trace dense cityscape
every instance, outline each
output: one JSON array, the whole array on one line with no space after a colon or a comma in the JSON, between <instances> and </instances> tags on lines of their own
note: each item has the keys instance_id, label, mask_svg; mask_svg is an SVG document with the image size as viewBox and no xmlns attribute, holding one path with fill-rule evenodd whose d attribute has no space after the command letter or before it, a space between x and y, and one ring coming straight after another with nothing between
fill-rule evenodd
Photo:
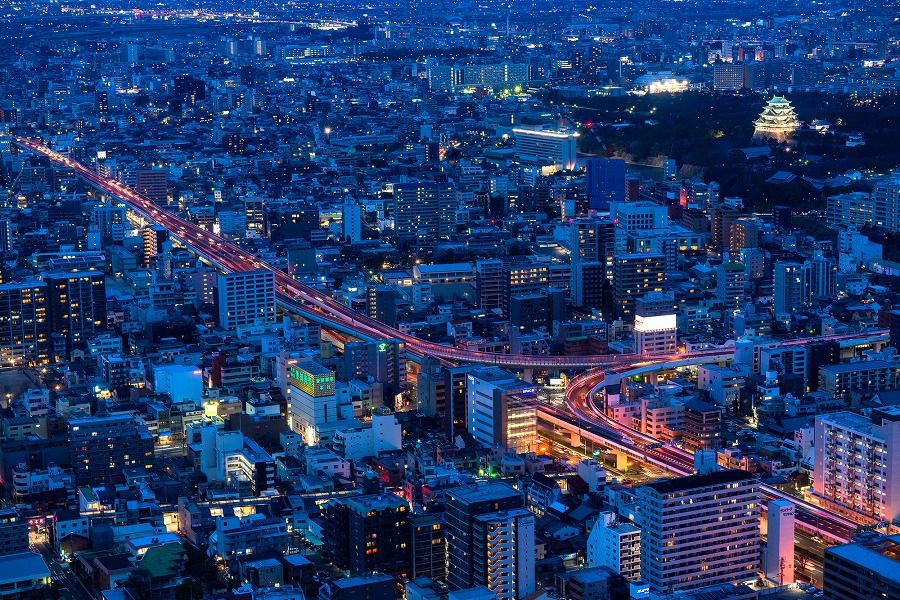
<instances>
[{"instance_id":1,"label":"dense cityscape","mask_svg":"<svg viewBox=\"0 0 900 600\"><path fill-rule=\"evenodd\" d=\"M707 1L621 3L434 0L358 3L275 3L19 0L0 5L0 489L0 600L853 600L900 600L900 145L900 4Z\"/></svg>"}]
</instances>

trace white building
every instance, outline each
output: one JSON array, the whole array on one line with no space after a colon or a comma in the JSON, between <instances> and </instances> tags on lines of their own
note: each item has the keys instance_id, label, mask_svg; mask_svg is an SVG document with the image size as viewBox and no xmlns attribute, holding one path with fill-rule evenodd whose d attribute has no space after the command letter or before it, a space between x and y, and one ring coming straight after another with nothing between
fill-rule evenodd
<instances>
[{"instance_id":1,"label":"white building","mask_svg":"<svg viewBox=\"0 0 900 600\"><path fill-rule=\"evenodd\" d=\"M666 355L675 353L677 349L677 318L673 293L651 292L636 301L634 326L635 350L638 354Z\"/></svg>"},{"instance_id":2,"label":"white building","mask_svg":"<svg viewBox=\"0 0 900 600\"><path fill-rule=\"evenodd\" d=\"M679 590L689 590L708 585L747 582L756 579L760 564L760 495L758 479L746 471L728 470L655 482L643 485L636 491L639 507L635 520L641 531L641 578L659 592L669 593Z\"/></svg>"},{"instance_id":3,"label":"white building","mask_svg":"<svg viewBox=\"0 0 900 600\"><path fill-rule=\"evenodd\" d=\"M368 456L376 456L381 452L397 450L402 449L402 428L395 415L390 412L386 407L379 407L373 412L371 423L360 427L345 428L335 431L333 438L333 446L338 454L343 458L347 460L359 461Z\"/></svg>"},{"instance_id":4,"label":"white building","mask_svg":"<svg viewBox=\"0 0 900 600\"><path fill-rule=\"evenodd\" d=\"M795 515L795 505L789 501L781 500L773 500L768 503L767 516L767 524L768 528L764 567L766 577L778 585L786 585L794 583Z\"/></svg>"},{"instance_id":5,"label":"white building","mask_svg":"<svg viewBox=\"0 0 900 600\"><path fill-rule=\"evenodd\" d=\"M201 369L192 365L183 365L173 364L153 367L154 391L158 393L165 393L170 395L172 404L176 404L191 401L200 404L203 394L203 378Z\"/></svg>"},{"instance_id":6,"label":"white building","mask_svg":"<svg viewBox=\"0 0 900 600\"><path fill-rule=\"evenodd\" d=\"M289 545L287 526L283 518L271 517L261 514L252 514L245 517L219 517L216 522L216 529L210 536L209 548L221 559L228 561L241 556L263 552L267 550L277 550L284 553Z\"/></svg>"},{"instance_id":7,"label":"white building","mask_svg":"<svg viewBox=\"0 0 900 600\"><path fill-rule=\"evenodd\" d=\"M571 170L575 168L577 159L576 144L577 135L573 132L553 131L538 129L514 128L512 131L515 136L515 147L516 155L521 158L548 162L554 164L558 169Z\"/></svg>"},{"instance_id":8,"label":"white building","mask_svg":"<svg viewBox=\"0 0 900 600\"><path fill-rule=\"evenodd\" d=\"M589 534L587 551L588 567L594 567L603 566L608 567L620 574L630 581L636 581L641 579L641 560L640 541L641 531L635 524L618 522L616 514L612 512L603 512L600 516Z\"/></svg>"},{"instance_id":9,"label":"white building","mask_svg":"<svg viewBox=\"0 0 900 600\"><path fill-rule=\"evenodd\" d=\"M259 323L274 323L276 315L275 310L275 296L274 273L267 270L219 274L217 295L220 325L226 329L244 325L251 325Z\"/></svg>"},{"instance_id":10,"label":"white building","mask_svg":"<svg viewBox=\"0 0 900 600\"><path fill-rule=\"evenodd\" d=\"M900 479L896 476L900 471L900 407L890 406L872 410L870 416L846 412L817 416L815 425L813 493L826 502L882 521L891 521L900 517Z\"/></svg>"},{"instance_id":11,"label":"white building","mask_svg":"<svg viewBox=\"0 0 900 600\"><path fill-rule=\"evenodd\" d=\"M500 448L505 452L511 450L521 453L536 450L537 446L536 427L537 422L535 386L517 379L512 373L496 367L473 370L467 377L468 432L483 446Z\"/></svg>"},{"instance_id":12,"label":"white building","mask_svg":"<svg viewBox=\"0 0 900 600\"><path fill-rule=\"evenodd\" d=\"M840 273L849 274L856 273L860 265L864 265L870 260L882 258L882 245L870 241L868 237L854 230L839 231L838 238L838 269Z\"/></svg>"},{"instance_id":13,"label":"white building","mask_svg":"<svg viewBox=\"0 0 900 600\"><path fill-rule=\"evenodd\" d=\"M895 169L892 173L892 180L877 184L873 193L874 203L874 224L878 227L893 232L900 232L900 170Z\"/></svg>"},{"instance_id":14,"label":"white building","mask_svg":"<svg viewBox=\"0 0 900 600\"><path fill-rule=\"evenodd\" d=\"M619 228L627 232L652 229L662 229L666 227L668 220L668 210L663 204L643 200L632 202L610 202L610 217L617 223Z\"/></svg>"},{"instance_id":15,"label":"white building","mask_svg":"<svg viewBox=\"0 0 900 600\"><path fill-rule=\"evenodd\" d=\"M483 561L475 560L475 581L481 582L494 592L498 600L512 600L521 599L535 591L535 515L525 509L514 509L475 516L473 520L473 551L476 557L483 557Z\"/></svg>"},{"instance_id":16,"label":"white building","mask_svg":"<svg viewBox=\"0 0 900 600\"><path fill-rule=\"evenodd\" d=\"M719 406L726 406L738 400L740 391L745 381L745 375L733 369L716 365L703 365L698 367L698 377L697 384L699 389L708 391L711 402Z\"/></svg>"}]
</instances>

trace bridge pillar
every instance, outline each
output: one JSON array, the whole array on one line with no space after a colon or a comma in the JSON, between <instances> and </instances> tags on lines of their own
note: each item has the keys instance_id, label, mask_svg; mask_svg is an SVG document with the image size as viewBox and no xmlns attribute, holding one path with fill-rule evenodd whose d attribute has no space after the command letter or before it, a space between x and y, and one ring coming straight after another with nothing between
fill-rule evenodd
<instances>
[{"instance_id":1,"label":"bridge pillar","mask_svg":"<svg viewBox=\"0 0 900 600\"><path fill-rule=\"evenodd\" d=\"M532 383L533 381L533 375L534 371L533 368L526 368L522 370L524 371L522 376L524 381L528 383Z\"/></svg>"},{"instance_id":2,"label":"bridge pillar","mask_svg":"<svg viewBox=\"0 0 900 600\"><path fill-rule=\"evenodd\" d=\"M615 467L617 471L624 472L628 469L628 457L626 453L620 452L614 452L614 454L616 461Z\"/></svg>"}]
</instances>

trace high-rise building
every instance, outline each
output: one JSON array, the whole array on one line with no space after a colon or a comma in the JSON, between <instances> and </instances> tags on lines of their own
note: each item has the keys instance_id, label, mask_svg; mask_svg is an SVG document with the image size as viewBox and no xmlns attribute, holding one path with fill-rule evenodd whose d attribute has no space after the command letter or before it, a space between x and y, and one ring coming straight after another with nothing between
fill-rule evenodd
<instances>
[{"instance_id":1,"label":"high-rise building","mask_svg":"<svg viewBox=\"0 0 900 600\"><path fill-rule=\"evenodd\" d=\"M51 332L66 337L68 350L71 351L73 345L83 343L89 335L106 328L107 324L105 275L98 271L83 271L79 272L48 272L44 277L48 287L48 318Z\"/></svg>"},{"instance_id":2,"label":"high-rise building","mask_svg":"<svg viewBox=\"0 0 900 600\"><path fill-rule=\"evenodd\" d=\"M682 428L682 438L685 449L692 453L704 450L718 450L723 444L723 409L719 407L695 398L685 403L683 407Z\"/></svg>"},{"instance_id":3,"label":"high-rise building","mask_svg":"<svg viewBox=\"0 0 900 600\"><path fill-rule=\"evenodd\" d=\"M900 537L900 533L888 536L879 533L869 532L856 537L849 543L826 548L824 553L823 582L824 597L833 600L891 599L900 597Z\"/></svg>"},{"instance_id":4,"label":"high-rise building","mask_svg":"<svg viewBox=\"0 0 900 600\"><path fill-rule=\"evenodd\" d=\"M717 63L713 65L713 90L739 90L746 87L746 71L744 63Z\"/></svg>"},{"instance_id":5,"label":"high-rise building","mask_svg":"<svg viewBox=\"0 0 900 600\"><path fill-rule=\"evenodd\" d=\"M503 305L502 297L503 293L502 289L503 283L503 262L499 260L478 260L476 263L476 290L478 301L478 305L481 310L487 311L497 309L502 309Z\"/></svg>"},{"instance_id":6,"label":"high-rise building","mask_svg":"<svg viewBox=\"0 0 900 600\"><path fill-rule=\"evenodd\" d=\"M449 183L417 181L394 186L393 206L394 226L397 235L415 236L423 231L427 237L433 240L447 237L455 232L455 212L458 206L457 191L454 185Z\"/></svg>"},{"instance_id":7,"label":"high-rise building","mask_svg":"<svg viewBox=\"0 0 900 600\"><path fill-rule=\"evenodd\" d=\"M10 219L0 219L0 253L10 252L14 248L13 239L13 228Z\"/></svg>"},{"instance_id":8,"label":"high-rise building","mask_svg":"<svg viewBox=\"0 0 900 600\"><path fill-rule=\"evenodd\" d=\"M306 445L317 445L321 440L320 430L329 424L339 420L335 390L335 374L329 369L312 360L289 366L289 425L293 431L303 436Z\"/></svg>"},{"instance_id":9,"label":"high-rise building","mask_svg":"<svg viewBox=\"0 0 900 600\"><path fill-rule=\"evenodd\" d=\"M605 566L620 574L629 581L637 581L641 579L641 530L632 523L620 522L614 512L603 512L600 516L591 530L588 538L587 555L588 567L594 567Z\"/></svg>"},{"instance_id":10,"label":"high-rise building","mask_svg":"<svg viewBox=\"0 0 900 600\"><path fill-rule=\"evenodd\" d=\"M775 316L794 313L802 309L805 303L804 279L801 264L794 262L785 262L779 261L774 264L773 279L774 304L773 308Z\"/></svg>"},{"instance_id":11,"label":"high-rise building","mask_svg":"<svg viewBox=\"0 0 900 600\"><path fill-rule=\"evenodd\" d=\"M29 551L29 543L28 524L27 519L23 518L14 507L0 510L0 556L22 553Z\"/></svg>"},{"instance_id":12,"label":"high-rise building","mask_svg":"<svg viewBox=\"0 0 900 600\"><path fill-rule=\"evenodd\" d=\"M742 308L744 304L745 291L744 289L746 276L744 264L732 262L726 262L717 266L716 273L716 299L722 306L723 319L730 327L734 314Z\"/></svg>"},{"instance_id":13,"label":"high-rise building","mask_svg":"<svg viewBox=\"0 0 900 600\"><path fill-rule=\"evenodd\" d=\"M441 519L432 514L415 515L409 518L411 534L411 579L426 577L434 581L445 582L447 578L447 558L446 525Z\"/></svg>"},{"instance_id":14,"label":"high-rise building","mask_svg":"<svg viewBox=\"0 0 900 600\"><path fill-rule=\"evenodd\" d=\"M26 365L43 365L49 363L49 334L50 330L47 318L47 304L48 284L40 281L27 281L25 282L0 284L0 364L4 367Z\"/></svg>"},{"instance_id":15,"label":"high-rise building","mask_svg":"<svg viewBox=\"0 0 900 600\"><path fill-rule=\"evenodd\" d=\"M589 205L592 210L608 210L610 202L626 200L626 167L624 159L610 158L589 158L585 164L587 193L589 201Z\"/></svg>"},{"instance_id":16,"label":"high-rise building","mask_svg":"<svg viewBox=\"0 0 900 600\"><path fill-rule=\"evenodd\" d=\"M663 164L663 181L676 181L678 169L676 160L672 159L664 159Z\"/></svg>"},{"instance_id":17,"label":"high-rise building","mask_svg":"<svg viewBox=\"0 0 900 600\"><path fill-rule=\"evenodd\" d=\"M262 197L252 196L247 196L242 199L243 202L247 233L252 237L264 237L265 233L265 209L266 199Z\"/></svg>"},{"instance_id":18,"label":"high-rise building","mask_svg":"<svg viewBox=\"0 0 900 600\"><path fill-rule=\"evenodd\" d=\"M636 524L641 528L641 578L659 592L668 593L710 585L743 582L755 579L760 566L760 497L759 482L752 474L738 470L728 470L661 481L642 485L636 492L640 508L636 515Z\"/></svg>"},{"instance_id":19,"label":"high-rise building","mask_svg":"<svg viewBox=\"0 0 900 600\"><path fill-rule=\"evenodd\" d=\"M348 516L349 569L352 576L379 571L400 578L408 577L411 571L410 564L411 554L409 520L409 505L403 498L392 494L356 496L347 500Z\"/></svg>"},{"instance_id":20,"label":"high-rise building","mask_svg":"<svg viewBox=\"0 0 900 600\"><path fill-rule=\"evenodd\" d=\"M452 439L467 431L467 377L470 367L450 367L442 366L441 361L433 357L427 357L423 359L416 387L418 410L427 415L437 419L443 432Z\"/></svg>"},{"instance_id":21,"label":"high-rise building","mask_svg":"<svg viewBox=\"0 0 900 600\"><path fill-rule=\"evenodd\" d=\"M673 292L651 292L636 300L635 307L634 333L635 339L635 351L639 354L667 355L675 353L677 349L677 316L676 303Z\"/></svg>"},{"instance_id":22,"label":"high-rise building","mask_svg":"<svg viewBox=\"0 0 900 600\"><path fill-rule=\"evenodd\" d=\"M169 232L164 227L157 225L151 225L142 230L143 246L143 263L146 268L154 269L156 257L163 252L165 242L169 239Z\"/></svg>"},{"instance_id":23,"label":"high-rise building","mask_svg":"<svg viewBox=\"0 0 900 600\"><path fill-rule=\"evenodd\" d=\"M637 230L656 229L665 228L668 220L668 210L664 205L649 201L641 201L633 202L615 202L610 204L610 217L619 228L626 232L632 232Z\"/></svg>"},{"instance_id":24,"label":"high-rise building","mask_svg":"<svg viewBox=\"0 0 900 600\"><path fill-rule=\"evenodd\" d=\"M387 325L392 326L396 323L396 293L392 287L385 285L374 285L367 288L367 308L369 317Z\"/></svg>"},{"instance_id":25,"label":"high-rise building","mask_svg":"<svg viewBox=\"0 0 900 600\"><path fill-rule=\"evenodd\" d=\"M637 299L651 292L662 292L666 284L666 256L659 253L635 253L617 255L615 259L613 280L614 286L615 316L627 320L633 319Z\"/></svg>"},{"instance_id":26,"label":"high-rise building","mask_svg":"<svg viewBox=\"0 0 900 600\"><path fill-rule=\"evenodd\" d=\"M504 316L510 316L511 298L515 295L529 295L538 294L550 287L549 278L549 270L546 264L530 261L504 265L501 283L501 302Z\"/></svg>"},{"instance_id":27,"label":"high-rise building","mask_svg":"<svg viewBox=\"0 0 900 600\"><path fill-rule=\"evenodd\" d=\"M840 412L816 417L814 447L814 474L813 493L825 503L882 521L890 522L900 516L900 481L896 476L900 457L900 407L889 406L872 410L869 417L849 412Z\"/></svg>"},{"instance_id":28,"label":"high-rise building","mask_svg":"<svg viewBox=\"0 0 900 600\"><path fill-rule=\"evenodd\" d=\"M518 380L511 372L496 367L471 370L467 378L468 411L467 409L468 430L477 442L487 447L499 447L505 452L511 450L521 453L535 450L536 428L537 419L536 390L534 385Z\"/></svg>"},{"instance_id":29,"label":"high-rise building","mask_svg":"<svg viewBox=\"0 0 900 600\"><path fill-rule=\"evenodd\" d=\"M478 515L473 518L472 551L476 558L473 563L473 574L477 585L483 585L493 592L498 600L515 600L524 598L535 591L535 514L523 508L519 508Z\"/></svg>"},{"instance_id":30,"label":"high-rise building","mask_svg":"<svg viewBox=\"0 0 900 600\"><path fill-rule=\"evenodd\" d=\"M154 203L159 205L163 205L167 203L167 174L165 170L159 169L145 169L137 172L135 176L135 184L134 188L137 193L143 195Z\"/></svg>"},{"instance_id":31,"label":"high-rise building","mask_svg":"<svg viewBox=\"0 0 900 600\"><path fill-rule=\"evenodd\" d=\"M362 206L351 198L347 198L342 205L342 220L341 224L343 237L353 242L357 242L362 240Z\"/></svg>"},{"instance_id":32,"label":"high-rise building","mask_svg":"<svg viewBox=\"0 0 900 600\"><path fill-rule=\"evenodd\" d=\"M274 273L267 270L254 270L256 271L225 273L219 274L216 298L220 325L226 329L243 326L270 323L275 323L275 292Z\"/></svg>"},{"instance_id":33,"label":"high-rise building","mask_svg":"<svg viewBox=\"0 0 900 600\"><path fill-rule=\"evenodd\" d=\"M874 200L874 226L893 232L900 232L900 169L896 169L892 171L892 177L890 181L885 181L877 184L872 195Z\"/></svg>"},{"instance_id":34,"label":"high-rise building","mask_svg":"<svg viewBox=\"0 0 900 600\"><path fill-rule=\"evenodd\" d=\"M68 423L69 431L69 456L75 475L77 485L99 485L110 481L114 475L120 475L123 469L136 469L149 474L154 465L154 450L153 437L130 413L69 419Z\"/></svg>"},{"instance_id":35,"label":"high-rise building","mask_svg":"<svg viewBox=\"0 0 900 600\"><path fill-rule=\"evenodd\" d=\"M552 164L558 169L571 170L576 167L577 156L576 147L576 137L574 132L556 131L550 131L541 129L513 128L516 155L521 158L535 160Z\"/></svg>"},{"instance_id":36,"label":"high-rise building","mask_svg":"<svg viewBox=\"0 0 900 600\"><path fill-rule=\"evenodd\" d=\"M395 339L366 342L349 342L344 345L344 373L349 378L356 378L362 380L372 377L375 381L383 384L394 394L399 393L407 388L406 365L407 361L405 343Z\"/></svg>"},{"instance_id":37,"label":"high-rise building","mask_svg":"<svg viewBox=\"0 0 900 600\"><path fill-rule=\"evenodd\" d=\"M600 308L606 312L612 312L612 288L613 268L616 246L616 223L610 219L578 219L566 225L566 238L565 243L570 252L571 262L570 294L576 306L590 308Z\"/></svg>"},{"instance_id":38,"label":"high-rise building","mask_svg":"<svg viewBox=\"0 0 900 600\"><path fill-rule=\"evenodd\" d=\"M785 500L772 500L768 503L767 512L767 543L765 551L764 571L767 578L779 585L788 585L794 583L795 517L795 504Z\"/></svg>"},{"instance_id":39,"label":"high-rise building","mask_svg":"<svg viewBox=\"0 0 900 600\"><path fill-rule=\"evenodd\" d=\"M460 590L487 584L476 576L476 569L479 574L486 572L484 566L489 558L484 552L476 553L476 548L483 547L483 541L475 541L475 520L477 516L524 508L524 495L505 483L481 482L475 485L467 485L447 490L446 512L448 555L448 587L452 590ZM517 545L514 538L508 541L511 547Z\"/></svg>"}]
</instances>

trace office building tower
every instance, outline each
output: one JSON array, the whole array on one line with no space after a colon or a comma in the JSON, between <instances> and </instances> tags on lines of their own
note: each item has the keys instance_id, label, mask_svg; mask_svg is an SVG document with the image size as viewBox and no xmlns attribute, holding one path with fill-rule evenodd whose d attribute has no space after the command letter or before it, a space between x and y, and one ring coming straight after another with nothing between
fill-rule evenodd
<instances>
[{"instance_id":1,"label":"office building tower","mask_svg":"<svg viewBox=\"0 0 900 600\"><path fill-rule=\"evenodd\" d=\"M814 447L814 475L813 492L824 504L861 514L879 521L891 522L900 516L900 481L895 475L900 458L900 407L888 406L871 410L870 417L845 411L816 417Z\"/></svg>"},{"instance_id":2,"label":"office building tower","mask_svg":"<svg viewBox=\"0 0 900 600\"><path fill-rule=\"evenodd\" d=\"M400 393L407 388L406 365L407 360L405 343L395 339L366 342L347 342L344 347L344 372L346 377L359 379L364 381L371 377L377 382L384 384L390 395Z\"/></svg>"},{"instance_id":3,"label":"office building tower","mask_svg":"<svg viewBox=\"0 0 900 600\"><path fill-rule=\"evenodd\" d=\"M524 598L535 591L535 514L523 508L488 513L475 516L473 520L473 553L476 557L473 566L473 575L477 585L483 585L493 592L498 600L515 600Z\"/></svg>"},{"instance_id":4,"label":"office building tower","mask_svg":"<svg viewBox=\"0 0 900 600\"><path fill-rule=\"evenodd\" d=\"M575 132L551 131L539 129L513 128L513 133L515 137L515 148L516 156L525 160L531 160L554 165L557 169L572 170L576 167L577 156L576 147L576 139Z\"/></svg>"},{"instance_id":5,"label":"office building tower","mask_svg":"<svg viewBox=\"0 0 900 600\"><path fill-rule=\"evenodd\" d=\"M723 250L727 250L732 249L733 245L734 224L741 217L741 211L737 207L725 204L712 205L710 212L710 227L712 243L714 247Z\"/></svg>"},{"instance_id":6,"label":"office building tower","mask_svg":"<svg viewBox=\"0 0 900 600\"><path fill-rule=\"evenodd\" d=\"M470 367L447 367L442 365L440 360L433 357L424 357L422 362L417 384L417 403L419 411L437 420L445 434L452 439L467 431L467 377Z\"/></svg>"},{"instance_id":7,"label":"office building tower","mask_svg":"<svg viewBox=\"0 0 900 600\"><path fill-rule=\"evenodd\" d=\"M143 246L143 262L145 267L149 269L155 269L156 257L164 251L165 242L169 240L169 232L164 227L157 225L151 225L142 230Z\"/></svg>"},{"instance_id":8,"label":"office building tower","mask_svg":"<svg viewBox=\"0 0 900 600\"><path fill-rule=\"evenodd\" d=\"M746 71L744 63L717 63L713 65L713 89L718 91L723 90L738 90L743 89L746 85Z\"/></svg>"},{"instance_id":9,"label":"office building tower","mask_svg":"<svg viewBox=\"0 0 900 600\"><path fill-rule=\"evenodd\" d=\"M293 431L303 436L305 444L312 446L319 443L321 430L339 419L335 389L335 374L329 369L312 360L289 366L289 425Z\"/></svg>"},{"instance_id":10,"label":"office building tower","mask_svg":"<svg viewBox=\"0 0 900 600\"><path fill-rule=\"evenodd\" d=\"M409 521L411 536L411 579L426 577L434 581L447 582L447 556L446 525L442 519L432 514L410 516Z\"/></svg>"},{"instance_id":11,"label":"office building tower","mask_svg":"<svg viewBox=\"0 0 900 600\"><path fill-rule=\"evenodd\" d=\"M262 197L251 196L243 197L243 204L247 235L251 237L265 237L265 209L266 199Z\"/></svg>"},{"instance_id":12,"label":"office building tower","mask_svg":"<svg viewBox=\"0 0 900 600\"><path fill-rule=\"evenodd\" d=\"M98 91L95 95L95 106L98 113L103 114L107 113L109 110L108 92L104 91Z\"/></svg>"},{"instance_id":13,"label":"office building tower","mask_svg":"<svg viewBox=\"0 0 900 600\"><path fill-rule=\"evenodd\" d=\"M900 169L896 169L891 172L892 177L890 181L885 181L876 185L872 195L874 200L874 215L873 224L877 227L892 232L900 232Z\"/></svg>"},{"instance_id":14,"label":"office building tower","mask_svg":"<svg viewBox=\"0 0 900 600\"><path fill-rule=\"evenodd\" d=\"M524 495L505 483L481 482L475 485L468 485L446 490L446 512L448 555L448 587L452 590L463 590L479 585L485 585L485 581L476 577L476 568L479 573L485 573L484 565L489 558L483 553L476 553L476 548L483 545L483 541L475 541L475 520L477 516L504 511L511 511L524 508ZM510 546L515 544L512 540Z\"/></svg>"},{"instance_id":15,"label":"office building tower","mask_svg":"<svg viewBox=\"0 0 900 600\"><path fill-rule=\"evenodd\" d=\"M476 292L478 300L478 305L481 310L488 311L498 309L502 309L503 304L502 300L503 272L503 262L499 260L478 260L476 263Z\"/></svg>"},{"instance_id":16,"label":"office building tower","mask_svg":"<svg viewBox=\"0 0 900 600\"><path fill-rule=\"evenodd\" d=\"M782 231L788 232L792 230L792 210L790 206L778 205L780 206L773 206L772 209L773 222L776 228Z\"/></svg>"},{"instance_id":17,"label":"office building tower","mask_svg":"<svg viewBox=\"0 0 900 600\"><path fill-rule=\"evenodd\" d=\"M250 325L270 324L275 322L275 292L274 273L267 270L256 270L247 272L222 273L218 274L218 283L216 297L220 326L226 329Z\"/></svg>"},{"instance_id":18,"label":"office building tower","mask_svg":"<svg viewBox=\"0 0 900 600\"><path fill-rule=\"evenodd\" d=\"M824 548L823 587L824 597L829 600L900 599L900 534L889 535L873 532L857 535L850 543Z\"/></svg>"},{"instance_id":19,"label":"office building tower","mask_svg":"<svg viewBox=\"0 0 900 600\"><path fill-rule=\"evenodd\" d=\"M506 452L511 450L522 453L536 450L537 400L535 386L517 379L513 374L497 367L490 368L474 369L467 377L468 417L468 430L478 443L489 448L497 447Z\"/></svg>"},{"instance_id":20,"label":"office building tower","mask_svg":"<svg viewBox=\"0 0 900 600\"><path fill-rule=\"evenodd\" d=\"M716 271L716 298L722 307L723 320L729 328L735 313L744 306L746 273L744 265L734 262L726 262L717 266Z\"/></svg>"},{"instance_id":21,"label":"office building tower","mask_svg":"<svg viewBox=\"0 0 900 600\"><path fill-rule=\"evenodd\" d=\"M394 185L393 210L395 233L399 236L416 236L422 231L427 238L434 240L447 237L455 233L455 212L458 206L457 191L453 184L446 183L418 181Z\"/></svg>"},{"instance_id":22,"label":"office building tower","mask_svg":"<svg viewBox=\"0 0 900 600\"><path fill-rule=\"evenodd\" d=\"M29 541L28 524L27 519L23 518L14 507L13 508L0 509L0 556L4 556L28 552L30 546Z\"/></svg>"},{"instance_id":23,"label":"office building tower","mask_svg":"<svg viewBox=\"0 0 900 600\"><path fill-rule=\"evenodd\" d=\"M752 474L738 470L728 470L667 480L646 484L637 489L636 495L641 509L636 515L636 524L641 528L641 578L659 592L668 593L711 585L743 582L754 579L760 567L760 497L759 482Z\"/></svg>"},{"instance_id":24,"label":"office building tower","mask_svg":"<svg viewBox=\"0 0 900 600\"><path fill-rule=\"evenodd\" d=\"M806 302L813 304L818 301L827 301L835 297L837 290L837 266L833 261L825 257L821 251L817 250L812 258L806 261L803 266L803 270L805 282Z\"/></svg>"},{"instance_id":25,"label":"office building tower","mask_svg":"<svg viewBox=\"0 0 900 600\"><path fill-rule=\"evenodd\" d=\"M677 352L677 313L674 293L652 292L636 300L634 325L635 351L639 354L667 355Z\"/></svg>"},{"instance_id":26,"label":"office building tower","mask_svg":"<svg viewBox=\"0 0 900 600\"><path fill-rule=\"evenodd\" d=\"M394 494L355 496L347 500L348 519L349 570L352 576L379 571L402 579L409 576L411 555L409 521L409 506L405 500Z\"/></svg>"},{"instance_id":27,"label":"office building tower","mask_svg":"<svg viewBox=\"0 0 900 600\"><path fill-rule=\"evenodd\" d=\"M98 271L85 271L81 272L51 272L43 276L47 284L48 300L48 320L50 324L50 332L65 336L69 352L74 345L84 343L87 337L96 332L106 328L107 322L105 274Z\"/></svg>"},{"instance_id":28,"label":"office building tower","mask_svg":"<svg viewBox=\"0 0 900 600\"><path fill-rule=\"evenodd\" d=\"M40 281L27 281L25 282L0 284L0 364L4 367L28 365L46 365L49 361L49 338L50 330L47 318L47 304L48 284Z\"/></svg>"},{"instance_id":29,"label":"office building tower","mask_svg":"<svg viewBox=\"0 0 900 600\"><path fill-rule=\"evenodd\" d=\"M501 302L504 316L510 316L512 296L517 295L522 296L539 294L549 287L549 270L546 264L529 261L504 265L501 283Z\"/></svg>"},{"instance_id":30,"label":"office building tower","mask_svg":"<svg viewBox=\"0 0 900 600\"><path fill-rule=\"evenodd\" d=\"M154 449L153 436L129 413L93 417L73 418L68 421L69 435L69 456L75 475L77 485L99 485L107 483L115 476L121 475L123 469L136 470L149 475L154 465Z\"/></svg>"},{"instance_id":31,"label":"office building tower","mask_svg":"<svg viewBox=\"0 0 900 600\"><path fill-rule=\"evenodd\" d=\"M773 293L774 299L773 310L777 319L781 315L789 315L802 309L805 303L804 277L802 271L802 267L799 263L777 261L774 266L773 277Z\"/></svg>"},{"instance_id":32,"label":"office building tower","mask_svg":"<svg viewBox=\"0 0 900 600\"><path fill-rule=\"evenodd\" d=\"M357 242L362 240L362 217L363 207L352 199L348 197L342 205L342 236L352 242Z\"/></svg>"},{"instance_id":33,"label":"office building tower","mask_svg":"<svg viewBox=\"0 0 900 600\"><path fill-rule=\"evenodd\" d=\"M804 348L806 357L805 378L805 391L816 391L819 387L819 376L821 367L829 365L834 365L839 363L841 358L841 352L840 343L836 341L819 341L806 344Z\"/></svg>"},{"instance_id":34,"label":"office building tower","mask_svg":"<svg viewBox=\"0 0 900 600\"><path fill-rule=\"evenodd\" d=\"M657 253L618 254L615 259L613 271L614 296L615 304L615 317L627 320L633 319L637 299L651 292L662 292L666 284L666 259L665 255Z\"/></svg>"},{"instance_id":35,"label":"office building tower","mask_svg":"<svg viewBox=\"0 0 900 600\"><path fill-rule=\"evenodd\" d=\"M367 287L367 309L368 317L392 327L396 324L396 293L392 287L384 285L375 285Z\"/></svg>"},{"instance_id":36,"label":"office building tower","mask_svg":"<svg viewBox=\"0 0 900 600\"><path fill-rule=\"evenodd\" d=\"M675 159L664 159L663 164L663 181L675 181L677 177L678 168Z\"/></svg>"},{"instance_id":37,"label":"office building tower","mask_svg":"<svg viewBox=\"0 0 900 600\"><path fill-rule=\"evenodd\" d=\"M831 196L826 199L825 223L830 226L836 228L844 227L857 229L874 224L875 218L875 199L873 195L867 192L850 192Z\"/></svg>"},{"instance_id":38,"label":"office building tower","mask_svg":"<svg viewBox=\"0 0 900 600\"><path fill-rule=\"evenodd\" d=\"M632 523L620 522L614 512L602 512L590 532L587 545L587 559L588 567L606 567L623 576L629 581L637 581L641 579L641 530Z\"/></svg>"},{"instance_id":39,"label":"office building tower","mask_svg":"<svg viewBox=\"0 0 900 600\"><path fill-rule=\"evenodd\" d=\"M768 502L767 513L767 544L764 552L765 556L764 572L766 577L777 585L791 585L794 581L795 517L795 504L785 500L772 500Z\"/></svg>"},{"instance_id":40,"label":"office building tower","mask_svg":"<svg viewBox=\"0 0 900 600\"><path fill-rule=\"evenodd\" d=\"M723 408L695 398L683 404L682 429L682 438L685 449L691 452L697 452L705 450L717 450L723 446Z\"/></svg>"},{"instance_id":41,"label":"office building tower","mask_svg":"<svg viewBox=\"0 0 900 600\"><path fill-rule=\"evenodd\" d=\"M585 164L587 193L591 210L603 211L608 210L610 202L626 200L626 168L624 159L610 158L589 158Z\"/></svg>"},{"instance_id":42,"label":"office building tower","mask_svg":"<svg viewBox=\"0 0 900 600\"><path fill-rule=\"evenodd\" d=\"M626 202L614 202L610 204L610 219L621 229L626 232L633 232L637 230L656 229L661 229L666 227L668 219L668 210L664 205L649 201Z\"/></svg>"},{"instance_id":43,"label":"office building tower","mask_svg":"<svg viewBox=\"0 0 900 600\"><path fill-rule=\"evenodd\" d=\"M146 169L138 171L135 175L135 183L134 190L139 194L143 195L156 205L163 205L167 203L167 174L165 170L159 169Z\"/></svg>"},{"instance_id":44,"label":"office building tower","mask_svg":"<svg viewBox=\"0 0 900 600\"><path fill-rule=\"evenodd\" d=\"M266 211L266 237L274 241L286 241L297 240L309 243L320 231L320 215L318 207L305 205L293 207L276 207Z\"/></svg>"},{"instance_id":45,"label":"office building tower","mask_svg":"<svg viewBox=\"0 0 900 600\"><path fill-rule=\"evenodd\" d=\"M13 227L10 219L0 219L0 253L10 252L14 248L13 237Z\"/></svg>"}]
</instances>

